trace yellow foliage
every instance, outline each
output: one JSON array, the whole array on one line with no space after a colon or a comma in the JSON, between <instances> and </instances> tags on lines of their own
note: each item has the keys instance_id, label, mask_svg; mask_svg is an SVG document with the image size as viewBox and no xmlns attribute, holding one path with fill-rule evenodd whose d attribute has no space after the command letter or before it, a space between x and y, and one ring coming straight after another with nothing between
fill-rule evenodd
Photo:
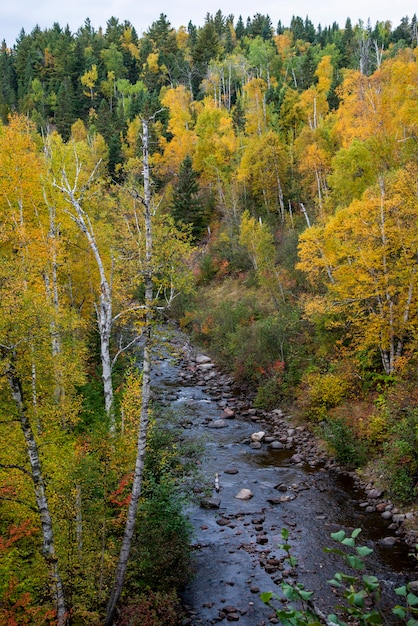
<instances>
[{"instance_id":1,"label":"yellow foliage","mask_svg":"<svg viewBox=\"0 0 418 626\"><path fill-rule=\"evenodd\" d=\"M326 418L329 410L339 405L346 395L349 389L349 384L342 376L332 373L322 373L311 372L304 376L302 382L304 411L307 417L316 421L320 421Z\"/></svg>"},{"instance_id":2,"label":"yellow foliage","mask_svg":"<svg viewBox=\"0 0 418 626\"><path fill-rule=\"evenodd\" d=\"M159 53L157 52L153 52L148 55L147 60L147 66L149 71L156 74L158 73L160 69L158 63L159 57Z\"/></svg>"}]
</instances>

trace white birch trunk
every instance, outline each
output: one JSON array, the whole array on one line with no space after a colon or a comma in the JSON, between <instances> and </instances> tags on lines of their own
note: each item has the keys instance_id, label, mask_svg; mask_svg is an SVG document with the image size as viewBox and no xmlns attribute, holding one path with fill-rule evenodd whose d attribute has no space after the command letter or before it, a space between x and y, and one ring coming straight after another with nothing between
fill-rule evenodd
<instances>
[{"instance_id":1,"label":"white birch trunk","mask_svg":"<svg viewBox=\"0 0 418 626\"><path fill-rule=\"evenodd\" d=\"M143 120L143 168L144 190L145 220L146 253L145 264L145 317L142 385L142 400L140 421L137 444L137 452L131 496L122 544L114 583L107 607L105 626L112 626L114 622L115 610L121 594L125 578L136 519L138 504L141 492L148 429L150 394L151 355L153 287L152 278L152 239L150 178L148 152L148 121Z\"/></svg>"},{"instance_id":2,"label":"white birch trunk","mask_svg":"<svg viewBox=\"0 0 418 626\"><path fill-rule=\"evenodd\" d=\"M69 184L64 171L63 176L63 184L60 186L56 185L65 195L67 200L73 208L75 213L69 212L70 216L80 229L86 236L89 246L94 256L99 273L100 279L100 299L96 311L100 340L103 389L105 408L109 423L109 429L110 433L115 433L115 421L114 398L112 379L112 363L110 355L110 340L113 321L112 316L112 291L111 284L106 275L106 271L104 265L96 239L93 227L88 215L84 210L75 196L73 190Z\"/></svg>"},{"instance_id":3,"label":"white birch trunk","mask_svg":"<svg viewBox=\"0 0 418 626\"><path fill-rule=\"evenodd\" d=\"M56 555L53 529L38 450L36 442L28 416L20 379L15 369L15 355L12 354L6 369L6 375L18 416L22 432L25 440L26 448L31 469L31 475L34 487L36 503L41 522L43 542L43 554L48 570L50 589L56 606L58 626L66 626L68 622L68 614L66 608L63 586L58 567L58 560Z\"/></svg>"}]
</instances>

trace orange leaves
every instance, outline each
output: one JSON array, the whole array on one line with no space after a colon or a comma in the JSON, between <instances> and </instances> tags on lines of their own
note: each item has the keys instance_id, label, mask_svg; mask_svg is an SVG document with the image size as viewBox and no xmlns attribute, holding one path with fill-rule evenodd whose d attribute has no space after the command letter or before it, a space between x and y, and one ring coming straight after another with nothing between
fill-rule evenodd
<instances>
[{"instance_id":1,"label":"orange leaves","mask_svg":"<svg viewBox=\"0 0 418 626\"><path fill-rule=\"evenodd\" d=\"M12 524L8 529L8 536L5 538L0 536L0 554L8 549L23 538L27 538L36 533L39 529L33 526L33 521L29 520L25 520L19 524Z\"/></svg>"}]
</instances>

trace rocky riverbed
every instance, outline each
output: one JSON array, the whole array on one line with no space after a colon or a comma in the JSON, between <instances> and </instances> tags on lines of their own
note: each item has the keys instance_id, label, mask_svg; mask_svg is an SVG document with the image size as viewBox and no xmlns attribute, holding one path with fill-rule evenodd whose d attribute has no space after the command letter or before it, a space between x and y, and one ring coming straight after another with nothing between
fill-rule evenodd
<instances>
[{"instance_id":1,"label":"rocky riverbed","mask_svg":"<svg viewBox=\"0 0 418 626\"><path fill-rule=\"evenodd\" d=\"M273 610L262 603L260 593L268 590L279 594L282 581L299 582L315 593L315 605L327 615L335 604L335 591L326 581L345 568L335 555L324 555L322 548L333 544L329 534L343 528L348 534L355 528L362 528L361 543L374 549L367 561L368 571L377 575L381 581L388 620L394 599L393 591L395 587L415 579L415 562L405 541L415 542L415 535L405 532L407 518L414 514L402 514L372 485L362 485L354 475L342 471L327 455L307 428L293 423L292 417L277 409L268 413L253 408L250 397L236 390L230 377L219 371L208 356L196 352L182 334L176 333L173 340L179 357L175 361L162 357L154 369L154 384L159 400L178 410L185 437L202 439L205 449L201 469L212 491L199 494L199 504L191 506L188 512L194 528L193 557L194 576L184 592L186 611L185 626L194 626L236 621L245 626L257 626L279 623ZM297 566L288 566L285 552L279 548L282 527L289 529L293 556L297 557Z\"/></svg>"}]
</instances>

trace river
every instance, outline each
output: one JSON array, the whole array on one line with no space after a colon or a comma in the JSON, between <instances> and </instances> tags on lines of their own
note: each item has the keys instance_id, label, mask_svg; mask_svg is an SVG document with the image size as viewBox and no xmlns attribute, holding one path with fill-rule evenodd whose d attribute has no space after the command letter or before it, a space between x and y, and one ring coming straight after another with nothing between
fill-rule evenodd
<instances>
[{"instance_id":1,"label":"river","mask_svg":"<svg viewBox=\"0 0 418 626\"><path fill-rule=\"evenodd\" d=\"M295 447L292 442L295 429L289 417L278 411L260 417L248 398L236 394L232 380L226 375L217 371L213 363L203 357L196 363L196 352L182 333L176 332L169 338L177 353L177 358L160 357L153 368L153 389L157 400L180 413L184 435L203 442L205 452L201 462L201 470L212 488L212 494L202 495L203 506L193 503L187 512L193 525L193 577L182 595L188 613L184 626L206 626L222 622L236 621L243 626L261 626L278 623L275 613L260 600L260 592L272 591L280 595L280 581L301 582L307 590L314 591L315 605L326 614L332 612L336 599L335 591L327 582L335 572L345 570L340 557L323 553L323 546L336 547L329 534L342 529L349 535L354 528L362 528L357 543L373 548L373 554L367 558L366 573L377 574L382 586L384 611L389 624L399 623L391 615L390 607L396 602L392 589L416 578L415 561L409 554L410 550L395 534L395 545L385 545L383 539L394 534L380 513L365 513L364 495L348 476L295 460ZM284 551L280 548L282 527L288 529L292 553L298 560L294 568L286 564ZM287 433L286 445L273 450L271 440ZM251 435L261 431L265 433L260 445L251 441ZM241 500L236 497L243 488L252 492L249 500Z\"/></svg>"}]
</instances>

